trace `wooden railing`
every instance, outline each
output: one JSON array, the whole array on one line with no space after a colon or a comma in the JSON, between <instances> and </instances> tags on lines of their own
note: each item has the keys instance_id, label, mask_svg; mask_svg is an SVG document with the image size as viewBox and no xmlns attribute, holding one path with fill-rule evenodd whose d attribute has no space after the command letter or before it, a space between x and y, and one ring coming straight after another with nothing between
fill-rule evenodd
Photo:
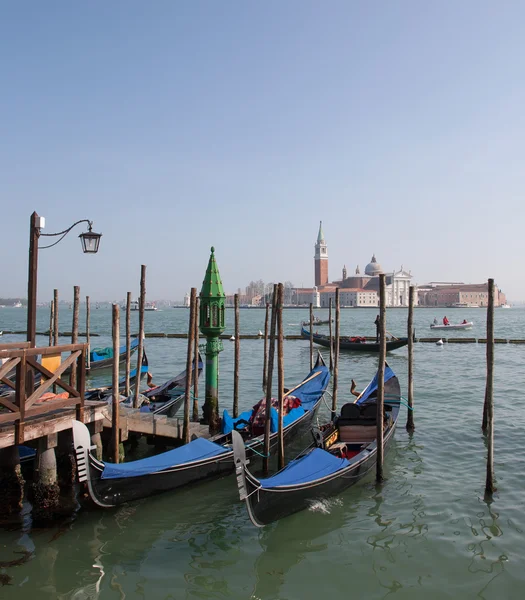
<instances>
[{"instance_id":1,"label":"wooden railing","mask_svg":"<svg viewBox=\"0 0 525 600\"><path fill-rule=\"evenodd\" d=\"M21 342L0 345L0 381L13 391L6 396L0 396L0 426L5 423L14 423L15 431L15 444L24 443L24 426L26 419L34 416L47 414L58 409L75 407L77 420L83 421L87 344L75 344L37 348L31 348L29 343ZM37 361L38 357L60 356L64 353L70 353L52 372ZM67 398L52 398L43 402L38 402L44 394L52 389L60 388L69 394ZM72 372L76 369L76 384L71 387L70 382L61 378L67 371ZM40 383L34 383L36 373L41 375Z\"/></svg>"}]
</instances>

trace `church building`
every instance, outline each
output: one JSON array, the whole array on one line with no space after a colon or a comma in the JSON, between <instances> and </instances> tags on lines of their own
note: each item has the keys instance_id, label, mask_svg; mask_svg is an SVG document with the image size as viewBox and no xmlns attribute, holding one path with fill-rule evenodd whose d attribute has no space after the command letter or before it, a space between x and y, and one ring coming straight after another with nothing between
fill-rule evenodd
<instances>
[{"instance_id":1,"label":"church building","mask_svg":"<svg viewBox=\"0 0 525 600\"><path fill-rule=\"evenodd\" d=\"M342 278L329 283L328 268L328 252L321 221L315 246L314 265L315 284L312 301L316 307L329 307L330 298L335 304L335 290L339 287L340 307L367 307L378 306L379 298L379 276L383 271L374 254L369 264L368 263L362 275L358 265L354 274L349 276L345 265L342 270ZM412 275L401 267L398 271L385 273L386 293L387 306L396 307L407 307L409 300L409 289Z\"/></svg>"}]
</instances>

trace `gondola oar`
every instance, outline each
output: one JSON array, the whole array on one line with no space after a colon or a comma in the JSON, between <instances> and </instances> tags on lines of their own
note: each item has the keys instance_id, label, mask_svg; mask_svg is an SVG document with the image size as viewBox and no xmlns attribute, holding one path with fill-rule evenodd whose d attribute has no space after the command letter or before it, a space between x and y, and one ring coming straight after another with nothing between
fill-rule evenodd
<instances>
[{"instance_id":1,"label":"gondola oar","mask_svg":"<svg viewBox=\"0 0 525 600\"><path fill-rule=\"evenodd\" d=\"M393 338L393 339L398 340L400 339L389 332L387 331L385 332Z\"/></svg>"},{"instance_id":2,"label":"gondola oar","mask_svg":"<svg viewBox=\"0 0 525 600\"><path fill-rule=\"evenodd\" d=\"M290 390L286 392L283 396L283 399L302 386L316 377L322 372L318 371Z\"/></svg>"}]
</instances>

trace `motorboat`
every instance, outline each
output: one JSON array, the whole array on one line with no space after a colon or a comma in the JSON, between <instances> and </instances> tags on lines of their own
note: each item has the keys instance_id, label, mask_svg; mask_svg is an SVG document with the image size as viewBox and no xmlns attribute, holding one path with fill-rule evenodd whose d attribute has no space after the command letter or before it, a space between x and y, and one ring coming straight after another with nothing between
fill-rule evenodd
<instances>
[{"instance_id":1,"label":"motorboat","mask_svg":"<svg viewBox=\"0 0 525 600\"><path fill-rule=\"evenodd\" d=\"M451 324L446 325L442 323L434 324L430 324L430 328L433 330L470 330L473 326L473 322L465 322L467 323Z\"/></svg>"}]
</instances>

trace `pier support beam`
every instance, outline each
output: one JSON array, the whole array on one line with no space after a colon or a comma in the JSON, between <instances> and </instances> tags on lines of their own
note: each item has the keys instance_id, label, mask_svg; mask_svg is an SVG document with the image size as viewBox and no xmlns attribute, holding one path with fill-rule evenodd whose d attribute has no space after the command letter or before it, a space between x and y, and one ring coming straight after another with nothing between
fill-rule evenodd
<instances>
[{"instance_id":1,"label":"pier support beam","mask_svg":"<svg viewBox=\"0 0 525 600\"><path fill-rule=\"evenodd\" d=\"M96 446L95 457L100 461L102 461L103 457L103 447L101 435L100 433L94 433L91 437L91 441L94 446Z\"/></svg>"},{"instance_id":2,"label":"pier support beam","mask_svg":"<svg viewBox=\"0 0 525 600\"><path fill-rule=\"evenodd\" d=\"M10 514L20 511L24 495L24 486L25 482L21 471L18 449L15 445L0 450L0 505L5 513Z\"/></svg>"},{"instance_id":3,"label":"pier support beam","mask_svg":"<svg viewBox=\"0 0 525 600\"><path fill-rule=\"evenodd\" d=\"M56 440L56 436L50 436L39 439L35 468L35 482L31 485L30 492L30 498L33 505L33 515L34 519L40 521L52 519L59 506L60 489L57 480L57 464L55 450Z\"/></svg>"}]
</instances>

